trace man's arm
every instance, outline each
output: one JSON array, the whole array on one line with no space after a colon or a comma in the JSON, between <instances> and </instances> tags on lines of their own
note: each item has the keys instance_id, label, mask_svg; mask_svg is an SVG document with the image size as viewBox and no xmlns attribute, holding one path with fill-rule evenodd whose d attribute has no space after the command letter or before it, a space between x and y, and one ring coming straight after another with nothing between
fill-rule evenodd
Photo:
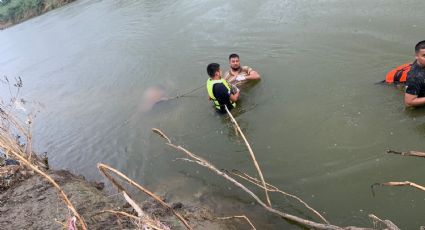
<instances>
[{"instance_id":1,"label":"man's arm","mask_svg":"<svg viewBox=\"0 0 425 230\"><path fill-rule=\"evenodd\" d=\"M411 76L411 77L407 79L406 84L405 95L404 102L407 107L413 107L425 105L425 97L418 97L421 91L421 89L425 86L420 79L415 76Z\"/></svg>"},{"instance_id":2,"label":"man's arm","mask_svg":"<svg viewBox=\"0 0 425 230\"><path fill-rule=\"evenodd\" d=\"M245 66L244 65L243 70L246 71L247 75L244 77L248 80L256 80L260 79L260 75L254 70L250 67L249 66Z\"/></svg>"},{"instance_id":3,"label":"man's arm","mask_svg":"<svg viewBox=\"0 0 425 230\"><path fill-rule=\"evenodd\" d=\"M224 104L228 103L228 100L235 102L238 100L239 96L239 90L238 92L233 94L229 92L229 90L224 86L225 85L221 83L219 84L215 84L213 88L213 92L215 96L220 104Z\"/></svg>"},{"instance_id":4,"label":"man's arm","mask_svg":"<svg viewBox=\"0 0 425 230\"><path fill-rule=\"evenodd\" d=\"M413 94L405 93L405 95L404 102L407 107L413 107L425 105L425 97L422 97L418 98L418 96Z\"/></svg>"},{"instance_id":5,"label":"man's arm","mask_svg":"<svg viewBox=\"0 0 425 230\"><path fill-rule=\"evenodd\" d=\"M260 79L260 75L255 71L254 70L250 71L248 75L247 74L246 79L251 80L256 80Z\"/></svg>"}]
</instances>

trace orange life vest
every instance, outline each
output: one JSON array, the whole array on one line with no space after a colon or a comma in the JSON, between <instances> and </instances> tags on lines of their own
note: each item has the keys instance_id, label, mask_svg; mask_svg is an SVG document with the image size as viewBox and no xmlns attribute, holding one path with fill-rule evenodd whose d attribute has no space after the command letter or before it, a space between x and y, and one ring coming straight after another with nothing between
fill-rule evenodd
<instances>
[{"instance_id":1,"label":"orange life vest","mask_svg":"<svg viewBox=\"0 0 425 230\"><path fill-rule=\"evenodd\" d=\"M407 63L399 66L387 73L385 82L390 84L393 83L405 83L407 79L407 75L411 68L412 64L413 63Z\"/></svg>"}]
</instances>

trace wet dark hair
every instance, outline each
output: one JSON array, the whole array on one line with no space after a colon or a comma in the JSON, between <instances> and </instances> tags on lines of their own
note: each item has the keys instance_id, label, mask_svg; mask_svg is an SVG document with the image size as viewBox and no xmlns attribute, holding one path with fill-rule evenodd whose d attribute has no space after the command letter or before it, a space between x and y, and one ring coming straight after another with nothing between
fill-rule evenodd
<instances>
[{"instance_id":1,"label":"wet dark hair","mask_svg":"<svg viewBox=\"0 0 425 230\"><path fill-rule=\"evenodd\" d=\"M232 53L234 54L230 54L229 56L229 60L233 58L237 58L240 59L238 54Z\"/></svg>"},{"instance_id":2,"label":"wet dark hair","mask_svg":"<svg viewBox=\"0 0 425 230\"><path fill-rule=\"evenodd\" d=\"M220 69L220 65L217 63L210 63L207 67L207 72L210 77L214 77L215 73Z\"/></svg>"},{"instance_id":3,"label":"wet dark hair","mask_svg":"<svg viewBox=\"0 0 425 230\"><path fill-rule=\"evenodd\" d=\"M425 49L425 40L418 42L415 47L415 53L418 53L421 49Z\"/></svg>"}]
</instances>

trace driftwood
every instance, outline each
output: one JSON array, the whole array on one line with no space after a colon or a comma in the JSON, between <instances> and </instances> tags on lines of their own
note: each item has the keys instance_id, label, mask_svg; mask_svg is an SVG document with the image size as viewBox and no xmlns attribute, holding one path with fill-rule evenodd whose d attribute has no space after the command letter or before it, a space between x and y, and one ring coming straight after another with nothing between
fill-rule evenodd
<instances>
[{"instance_id":1,"label":"driftwood","mask_svg":"<svg viewBox=\"0 0 425 230\"><path fill-rule=\"evenodd\" d=\"M391 150L387 150L386 153L399 154L397 155L407 156L424 157L425 157L425 153L424 152L414 151L402 152Z\"/></svg>"},{"instance_id":2,"label":"driftwood","mask_svg":"<svg viewBox=\"0 0 425 230\"><path fill-rule=\"evenodd\" d=\"M376 216L372 214L370 214L368 215L371 220L372 220L374 224L376 229L378 229L376 225L377 223L381 223L385 225L386 226L388 230L400 230L394 223L389 220L382 220Z\"/></svg>"},{"instance_id":3,"label":"driftwood","mask_svg":"<svg viewBox=\"0 0 425 230\"><path fill-rule=\"evenodd\" d=\"M408 186L413 187L422 191L425 191L425 187L409 181L406 181L402 182L394 182L376 183L372 184L371 187L373 195L375 195L374 188L374 187L379 186Z\"/></svg>"},{"instance_id":4,"label":"driftwood","mask_svg":"<svg viewBox=\"0 0 425 230\"><path fill-rule=\"evenodd\" d=\"M153 131L161 136L167 140L166 146L167 145L186 154L190 159L186 158L183 160L196 163L204 167L217 174L241 189L249 195L268 212L275 214L281 217L294 222L298 223L307 227L315 229L332 230L373 230L373 228L367 228L351 226L345 227L340 227L335 225L329 224L325 224L319 223L298 217L275 209L271 207L266 204L256 195L250 190L246 187L227 174L218 169L213 165L207 161L200 157L194 154L182 147L176 145L169 141L171 140L159 129L153 129ZM398 228L393 228L387 225L388 230L398 230Z\"/></svg>"},{"instance_id":5,"label":"driftwood","mask_svg":"<svg viewBox=\"0 0 425 230\"><path fill-rule=\"evenodd\" d=\"M119 171L107 165L98 162L97 166L101 173L110 180L113 184L120 192L124 191L127 196L129 195L125 192L125 190L112 176L108 174L107 170L111 171L115 174L119 176L129 183L131 185L137 188L144 193L148 195L154 199L159 203L172 212L184 225L187 229L192 229L185 219L179 214L176 212L167 204L159 197L142 186L135 182ZM141 213L137 213L142 216L145 214Z\"/></svg>"},{"instance_id":6,"label":"driftwood","mask_svg":"<svg viewBox=\"0 0 425 230\"><path fill-rule=\"evenodd\" d=\"M425 191L425 186L420 185L409 181L405 181L403 182L389 182L379 183L375 183L371 185L372 194L375 195L374 187L379 186L394 186L392 187L399 186L408 186L413 187L422 191ZM423 152L415 151L401 152L388 149L390 150L386 150L386 153L390 154L395 154L405 156L424 157L425 157L425 153Z\"/></svg>"},{"instance_id":7,"label":"driftwood","mask_svg":"<svg viewBox=\"0 0 425 230\"><path fill-rule=\"evenodd\" d=\"M229 116L239 132L245 143L247 147L253 162L258 174L259 174L261 181L262 184L265 191L266 199L269 207L271 207L271 202L269 197L267 188L266 187L266 183L263 176L262 172L257 161L254 153L249 143L246 138L237 122L231 113L228 109L226 105L225 108Z\"/></svg>"}]
</instances>

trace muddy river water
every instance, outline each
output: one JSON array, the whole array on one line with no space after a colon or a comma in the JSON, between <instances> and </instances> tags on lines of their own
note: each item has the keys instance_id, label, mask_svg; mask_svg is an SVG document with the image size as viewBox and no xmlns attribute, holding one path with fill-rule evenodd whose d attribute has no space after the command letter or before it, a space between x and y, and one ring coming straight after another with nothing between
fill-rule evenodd
<instances>
[{"instance_id":1,"label":"muddy river water","mask_svg":"<svg viewBox=\"0 0 425 230\"><path fill-rule=\"evenodd\" d=\"M163 140L150 132L152 127L160 128L177 143L211 161L220 168L241 170L256 175L247 150L240 136L236 136L229 120L214 113L203 88L186 97L159 103L147 111L139 110L145 93L152 86L161 87L168 96L179 95L203 85L207 77L205 67L209 62L218 62L226 70L228 54L235 52L241 55L241 64L250 65L262 75L261 82L243 87L239 107L234 114L253 148L267 181L288 192L296 194L322 213L332 223L339 225L373 226L367 217L369 213L391 220L403 229L416 229L425 224L425 193L409 188L378 188L374 197L369 186L376 182L411 180L423 185L425 160L385 154L385 149L425 151L425 109L406 110L403 104L403 90L374 84L383 79L387 71L400 64L413 60L413 46L424 37L425 26L419 1L373 0L292 0L235 1L107 0L81 0L0 32L0 74L10 78L21 76L24 83L21 96L44 105L34 124L34 146L38 152L48 152L53 167L67 169L92 179L102 179L95 166L97 162L110 164L146 186L175 200L200 200L214 209L219 216L246 213L260 229L302 229L267 213L243 192L204 169L190 163L172 160L183 155L163 145ZM288 198L271 195L275 207L305 218L315 218L309 212Z\"/></svg>"}]
</instances>

